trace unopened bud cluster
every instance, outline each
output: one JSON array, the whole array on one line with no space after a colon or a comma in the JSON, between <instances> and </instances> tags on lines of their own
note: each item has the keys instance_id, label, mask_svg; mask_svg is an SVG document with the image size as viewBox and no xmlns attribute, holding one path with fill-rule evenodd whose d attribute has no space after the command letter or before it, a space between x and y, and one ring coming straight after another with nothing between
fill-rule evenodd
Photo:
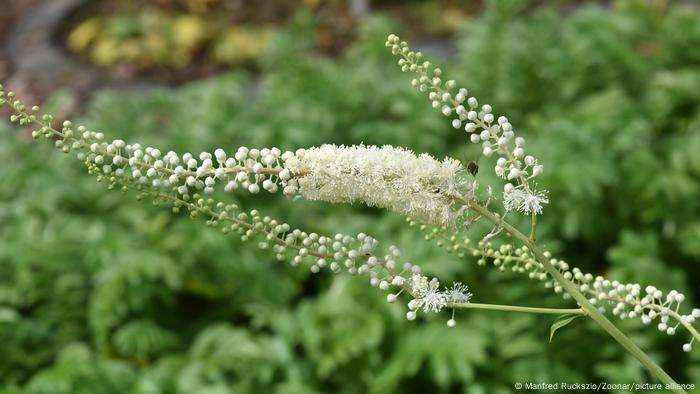
<instances>
[{"instance_id":1,"label":"unopened bud cluster","mask_svg":"<svg viewBox=\"0 0 700 394\"><path fill-rule=\"evenodd\" d=\"M108 142L103 134L65 123L60 131L53 129L51 115L37 117L38 107L28 109L10 92L5 94L0 84L0 105L8 103L14 111L11 121L24 125L38 125L32 136L49 138L65 153L74 153L100 181L138 190L139 197L148 196L155 202L172 202L175 213L185 206L192 217L206 216L208 225L239 236L244 241L257 239L259 248L272 250L278 260L288 260L292 266L307 265L313 274L325 270L368 276L370 285L388 292L386 300L393 304L404 291L410 295L406 319L415 320L418 311L435 312L469 302L472 294L460 283L441 289L438 279L425 277L417 265L399 261L400 251L392 245L384 255L377 253L378 241L367 234L325 236L300 230L261 214L256 210L241 212L236 205L214 201L210 196L221 183L225 192L243 188L254 195L262 190L273 193L279 190L288 195L299 194L310 200L351 203L356 202L388 209L433 226L426 239L441 239L440 244L461 255L469 251L482 266L490 259L499 270L526 273L566 299L571 297L526 247L501 246L494 248L490 242L481 242L475 247L454 235L454 225L474 199L476 181L469 185L458 178L462 168L458 161L448 158L439 161L428 155L417 155L406 149L392 147L327 145L283 153L279 148L261 149L240 147L231 155L222 149L194 154L163 153L157 148L127 143L119 139ZM479 144L484 157L496 155L495 174L504 180L503 201L505 210L537 216L549 201L546 192L535 190L535 178L543 173L543 166L525 151L525 139L518 137L507 117L494 115L490 104L481 104L464 88L457 89L455 81L442 79L442 72L394 35L390 35L386 43L393 53L401 57L398 62L402 71L417 74L411 84L429 97L434 108L451 119L453 128L464 129L472 143ZM700 316L699 308L685 314L679 313L686 296L674 290L665 294L651 285L643 289L640 284L626 284L585 273L547 254L548 268L556 277L549 264L562 274L561 283L571 282L602 312L609 310L622 319L639 318L643 324L653 324L668 335L675 335L679 326L686 328L694 337L682 347L688 353L697 334L693 324ZM457 325L453 317L446 323L450 327Z\"/></svg>"},{"instance_id":2,"label":"unopened bud cluster","mask_svg":"<svg viewBox=\"0 0 700 394\"><path fill-rule=\"evenodd\" d=\"M638 318L645 326L657 321L657 328L668 335L676 334L678 327L683 326L692 333L694 321L700 317L700 310L696 308L686 314L680 313L681 305L686 298L682 293L672 290L666 294L653 286L646 286L643 290L641 285L636 283L623 283L586 273L575 267L571 268L565 261L552 258L550 252L545 252L545 256L551 259L550 263L562 273L563 277L577 286L580 291L588 297L590 302L598 307L600 312L610 312L621 319L631 319ZM526 247L515 248L510 245L502 245L496 249L489 243L480 243L478 247L472 250L472 254L479 258L478 265L485 265L487 259L491 259L494 265L502 271L508 269L517 273L527 273L530 279L544 281L545 287L553 289L555 293L562 294L564 299L571 299L570 295L547 273ZM691 351L694 335L689 342L682 347L686 351Z\"/></svg>"},{"instance_id":3,"label":"unopened bud cluster","mask_svg":"<svg viewBox=\"0 0 700 394\"><path fill-rule=\"evenodd\" d=\"M451 288L440 291L438 281L435 277L430 281L422 275L420 267L409 262L400 262L401 251L395 246L390 246L387 254L381 255L376 252L379 242L374 238L361 232L356 236L338 233L331 237L310 233L297 229L291 230L288 224L280 223L268 217L261 217L256 209L249 214L241 213L235 216L235 223L230 226L230 230L238 233L243 241L247 241L257 234L264 236L265 240L257 244L262 249L272 248L278 260L284 260L291 254L290 262L291 266L298 266L305 261L310 262L309 266L312 273L318 273L324 268L336 273L345 271L352 275L368 275L370 285L388 292L387 302L394 304L401 293L406 292L413 297L408 303L407 320L415 320L417 309L422 308L426 312L438 312L452 303L468 303L471 297L466 286L456 282ZM214 214L218 223L225 216ZM453 323L447 325L454 327L454 319L450 319Z\"/></svg>"},{"instance_id":4,"label":"unopened bud cluster","mask_svg":"<svg viewBox=\"0 0 700 394\"><path fill-rule=\"evenodd\" d=\"M188 152L180 155L171 150L164 154L159 149L151 147L143 147L139 144L128 144L119 139L108 142L103 141L103 135L78 128L78 135L74 134L70 124L64 124L63 133L65 141L70 141L71 149L89 148L88 152L80 151L77 155L79 160L86 160L101 166L103 173L113 173L117 177L129 177L142 184L165 189L175 188L180 195L186 195L198 191L208 194L213 193L217 184L223 184L223 190L230 192L240 188L257 195L262 189L274 194L280 187L285 188L290 176L289 170L285 170L283 162L294 154L290 152L282 153L278 148L252 149L241 147L233 155L229 155L222 149L216 149L213 155L208 152L202 152L197 155Z\"/></svg>"},{"instance_id":5,"label":"unopened bud cluster","mask_svg":"<svg viewBox=\"0 0 700 394\"><path fill-rule=\"evenodd\" d=\"M622 319L630 319L639 318L643 324L648 325L658 319L657 329L669 335L674 335L681 324L690 331L700 311L696 309L685 315L679 313L681 304L685 299L684 295L674 290L666 294L652 286L648 286L642 290L642 285L635 283L623 283L586 273L575 267L571 268L565 261L553 259L548 251L544 255L551 259L550 263L561 272L565 279L577 285L580 291L587 296L592 304L597 305L599 310L603 312L610 310L612 314ZM557 282L548 275L525 247L515 249L513 254L513 248L508 245L501 246L498 250L494 250L490 244L481 245L480 251L473 254L481 256L480 264L484 264L487 257L493 259L494 265L504 267L510 264L513 271L523 273L527 272L530 278L544 280L546 288L551 288L566 299L571 298ZM690 351L694 337L690 342L683 347L685 351Z\"/></svg>"},{"instance_id":6,"label":"unopened bud cluster","mask_svg":"<svg viewBox=\"0 0 700 394\"><path fill-rule=\"evenodd\" d=\"M427 93L433 107L439 110L443 115L452 118L452 126L457 129L463 129L469 134L470 142L481 145L483 156L490 157L495 153L499 156L495 168L496 175L509 181L504 188L504 206L507 211L516 210L528 215L541 214L543 205L549 202L545 191L536 191L533 186L533 179L543 173L544 168L534 156L525 154L525 139L516 135L512 125L505 116L496 117L492 112L492 108L489 104L480 105L477 99L469 94L466 88L456 89L456 82L452 80L443 81L442 70L433 66L429 61L423 59L422 53L412 51L406 42L402 41L392 33L384 44L391 49L393 54L401 56L398 63L402 71L414 73L418 76L412 80L412 85L422 92Z\"/></svg>"},{"instance_id":7,"label":"unopened bud cluster","mask_svg":"<svg viewBox=\"0 0 700 394\"><path fill-rule=\"evenodd\" d=\"M51 128L52 116L46 115L39 119L36 115L27 113L25 105L15 100L10 103L16 114L12 115L12 121L24 125L35 124L40 127L32 133L34 138L55 139L55 146L66 153L74 152L100 182L107 181L111 188L119 185L123 191L137 189L139 199L149 198L156 204L163 202L172 204L174 213L186 207L191 217L206 216L208 226L220 228L222 232L238 234L243 242L258 238L258 248L272 250L278 260L289 260L293 267L306 262L313 274L327 268L335 273L346 271L352 275L368 275L370 285L388 292L387 301L394 304L403 291L411 296L407 318L414 320L417 308L437 312L450 303L468 302L471 295L463 284L455 284L451 290L439 291L437 279L429 281L421 273L420 267L408 262L399 262L400 250L392 245L384 256L375 253L379 241L363 233L353 236L339 233L331 237L306 232L262 215L256 210L242 213L236 205L217 202L209 196L217 183L223 183L225 192L241 188L257 194L261 188L273 193L282 188L285 194L300 193L308 198L332 201L359 201L445 224L451 221L454 214L447 196L458 193L459 183L456 176L461 168L458 162L447 158L440 162L427 155L416 156L413 152L399 148L366 146L339 147L327 145L322 147L283 153L277 148L259 150L242 147L230 156L220 148L213 153L203 152L196 156L190 153L179 155L172 151L163 154L158 148L130 144L118 139L107 142L103 133L89 131L83 127L74 128L71 122L64 122L61 131ZM0 99L6 100L4 93L0 92ZM447 325L455 326L453 318Z\"/></svg>"},{"instance_id":8,"label":"unopened bud cluster","mask_svg":"<svg viewBox=\"0 0 700 394\"><path fill-rule=\"evenodd\" d=\"M684 295L674 290L665 294L654 286L646 286L643 291L640 284L628 284L583 272L575 267L571 268L565 261L552 258L551 253L546 251L544 254L565 279L572 282L602 312L609 310L621 319L639 318L645 326L657 320L657 329L673 336L681 325L693 334L690 341L683 346L683 350L687 352L691 351L696 331L692 325L700 318L700 309L695 308L686 314L680 313L681 305L686 299ZM558 282L551 277L526 246L515 247L507 243L496 247L489 242L479 242L474 246L467 236L457 236L452 228L420 225L419 229L426 233L425 239L435 241L438 246L445 248L448 253L457 253L461 258L469 255L476 257L478 266L485 266L489 260L499 271L509 271L528 275L529 279L543 282L545 287L551 289L565 299L571 299ZM413 227L419 223L408 221Z\"/></svg>"},{"instance_id":9,"label":"unopened bud cluster","mask_svg":"<svg viewBox=\"0 0 700 394\"><path fill-rule=\"evenodd\" d=\"M240 187L254 194L258 193L263 189L273 193L281 187L287 192L294 193L286 186L292 174L284 166L284 162L295 155L291 152L281 152L278 148L252 149L241 147L233 155L229 155L222 149L216 149L213 154L204 151L195 156L189 152L179 156L173 150L163 154L158 148L144 147L137 143L129 144L119 139L107 142L103 133L91 131L82 126L74 128L70 121L64 122L60 132L51 127L52 117L46 114L39 119L34 113L38 112L39 107L33 107L30 113L26 112L26 107L19 100L14 100L9 103L16 113L11 116L11 121L24 125L35 124L40 126L31 133L34 138L44 137L54 139L56 147L67 153L76 152L77 159L98 165L103 173L112 174L118 178L130 178L143 185L166 189L175 188L180 195L186 195L196 191L201 191L207 194L213 193L215 184L223 182L225 191L232 191ZM10 92L6 97L12 99L15 95Z\"/></svg>"},{"instance_id":10,"label":"unopened bud cluster","mask_svg":"<svg viewBox=\"0 0 700 394\"><path fill-rule=\"evenodd\" d=\"M25 114L22 103L16 102L15 107L19 114L12 117L23 125L38 120L41 127L33 133L34 137L60 138L54 144L68 154L74 150L78 159L92 163L100 167L101 172L114 175L116 179L129 178L140 184L168 190L174 189L182 196L197 192L212 194L217 184L223 184L223 190L229 192L240 189L256 194L263 190L274 193L281 189L287 195L300 194L307 199L334 202L358 202L391 210L428 223L443 225L454 225L459 215L459 207L454 204L453 196L468 197L469 187L460 181L458 175L463 168L458 161L448 158L439 161L426 154L417 155L409 150L388 146L346 146L324 145L320 147L283 152L279 148L261 149L239 147L234 154L228 154L222 149L216 149L213 154L208 152L176 154L173 150L163 154L158 148L144 147L137 143L129 144L119 139L107 142L103 133L89 131L82 126L75 129L69 121L65 122L60 132L50 128L51 117L46 115L41 123L34 115Z\"/></svg>"},{"instance_id":11,"label":"unopened bud cluster","mask_svg":"<svg viewBox=\"0 0 700 394\"><path fill-rule=\"evenodd\" d=\"M387 302L394 304L403 291L413 297L408 303L409 310L406 315L408 320L415 320L418 309L422 308L426 312L438 312L453 303L469 303L471 296L467 287L460 283L454 283L451 288L440 290L438 280L434 278L430 280L421 274L420 266L407 262L400 262L401 251L395 246L389 246L387 254L381 255L376 252L379 243L375 238L363 233L353 236L340 233L330 237L291 228L289 224L279 222L254 210L247 213L238 211L238 207L233 204L216 203L212 198L206 199L197 194L181 199L176 195L170 196L177 211L184 205L194 217L203 214L209 217L208 225L221 228L222 232L238 234L242 241L250 241L256 236L264 238L256 244L262 249L271 249L279 261L289 260L290 265L295 267L307 262L312 273L318 273L324 269L328 269L334 273L347 272L352 275L368 276L370 285L388 292ZM167 195L161 190L148 187L144 193L162 198ZM453 327L457 324L454 319L449 319L448 327ZM89 164L92 170L99 173L100 169L93 164ZM101 177L109 176L102 173Z\"/></svg>"}]
</instances>

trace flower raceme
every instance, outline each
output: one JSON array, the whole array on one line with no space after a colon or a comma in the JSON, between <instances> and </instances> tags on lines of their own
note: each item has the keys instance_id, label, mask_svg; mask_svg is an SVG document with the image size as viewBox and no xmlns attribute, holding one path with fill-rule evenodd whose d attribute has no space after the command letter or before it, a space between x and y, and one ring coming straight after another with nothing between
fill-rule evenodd
<instances>
[{"instance_id":1,"label":"flower raceme","mask_svg":"<svg viewBox=\"0 0 700 394\"><path fill-rule=\"evenodd\" d=\"M198 154L168 152L164 154L158 149L120 140L106 141L103 134L65 122L60 132L51 126L51 115L37 116L38 106L29 110L9 92L6 96L0 85L0 104L8 104L15 111L10 120L24 125L37 125L33 136L54 139L56 147L67 153L75 152L97 178L126 189L132 188L156 201L170 201L176 211L185 206L193 216L205 215L209 225L239 234L244 241L256 236L265 238L257 245L264 249L272 248L279 260L292 256L290 263L293 267L310 260L310 270L315 273L325 268L338 272L369 276L371 285L388 292L387 301L393 304L404 291L411 296L406 317L413 321L417 311L435 312L469 302L471 295L463 284L456 283L450 288L441 290L437 279L423 276L419 267L408 262L398 263L400 252L393 245L385 255L376 253L377 241L366 234L325 236L305 232L261 215L255 210L244 214L233 204L216 203L210 196L221 183L225 192L243 189L254 194L264 190L335 203L362 203L394 211L417 221L451 232L471 222L460 217L464 209L475 206L487 209L488 203L479 203L475 196L476 183L469 184L460 179L462 165L452 158L438 160L426 154L417 155L406 149L389 146L323 146L284 152L277 148L259 149L240 147L231 156L222 149ZM416 73L411 85L428 94L433 106L452 119L452 126L468 133L470 142L480 145L485 157L497 156L495 174L506 181L503 187L503 207L506 212L517 211L532 216L534 237L534 219L548 202L547 192L536 189L535 179L545 170L535 157L525 153L525 140L517 135L506 117L493 115L491 105L482 105L463 88L455 92L456 82L449 80L443 83L441 70L424 61L420 52L414 52L394 34L385 42L399 58L402 71ZM624 285L572 269L570 273L564 262L548 262L584 294L603 311L608 305L614 314L624 318L640 317L646 325L659 318L658 328L672 336L680 323L694 336L682 349L689 352L694 339L700 336L691 325L700 315L700 309L685 315L677 313L684 296L672 290L663 302L659 290L649 286L643 296L639 284ZM526 254L524 249L512 256L507 249L495 251L481 245L477 248L466 248L482 262L488 257L501 269L515 261L514 270L529 271L530 278L542 280L559 293L562 288L541 262ZM450 328L456 324L453 317L447 322ZM493 222L502 221L502 216L496 215ZM679 322L672 327L669 318Z\"/></svg>"},{"instance_id":2,"label":"flower raceme","mask_svg":"<svg viewBox=\"0 0 700 394\"><path fill-rule=\"evenodd\" d=\"M332 202L359 202L392 210L425 222L443 226L454 224L457 214L450 197L469 189L459 181L458 175L462 168L458 161L448 158L439 161L426 154L417 155L406 149L389 146L327 146L283 152L277 148L261 149L241 147L231 157L222 149L210 152L176 154L173 150L163 154L159 149L117 139L107 143L104 133L90 131L81 125L74 130L72 122L66 121L60 131L51 126L52 116L36 117L39 107L33 107L30 114L10 91L5 97L0 84L0 104L8 103L16 113L10 119L23 125L35 124L39 127L31 133L34 138L55 139L55 146L66 153L74 153L100 181L108 181L111 189L118 185L125 191L131 188L140 191L139 196L172 203L174 212L186 207L193 217L203 215L209 217L207 224L221 228L224 233L235 232L246 242L256 235L265 237L257 246L263 249L272 249L279 260L284 260L291 253L290 264L295 267L310 259L309 269L315 274L326 268L335 273L346 271L352 275L369 275L371 285L388 292L387 301L394 304L403 291L411 296L407 318L415 320L417 308L421 306L427 311L437 312L453 302L468 302L470 295L466 286L460 284L450 289L439 290L437 279L424 277L419 266L408 262L399 263L400 250L392 245L386 255L376 254L377 240L366 234L325 236L303 231L260 215L258 211L240 212L235 204L216 203L210 196L221 183L225 192L242 189L257 195L262 189L274 193L281 189L285 194ZM420 280L431 283L430 292L410 284Z\"/></svg>"},{"instance_id":3,"label":"flower raceme","mask_svg":"<svg viewBox=\"0 0 700 394\"><path fill-rule=\"evenodd\" d=\"M386 145L381 147L360 145L356 146L341 146L329 145L283 153L277 148L251 149L241 146L233 156L228 156L223 149L216 149L214 153L201 152L196 159L191 153L179 155L172 151L162 155L158 149L137 144L127 144L121 140L102 142L103 134L83 131L79 139L72 138L71 125L67 123L63 131L65 138L71 140L72 149L89 146L89 153L79 153L78 158L101 166L102 172L120 177L130 177L141 184L163 189L176 188L180 196L200 191L211 195L217 183L223 183L226 192L241 188L256 194L262 189L275 193L281 188L286 195L301 194L305 199L332 202L358 202L387 209L430 224L439 225L455 225L458 209L450 198L456 196L464 197L469 187L459 181L458 174L463 168L458 161L448 158L439 161L426 154L416 155L411 151Z\"/></svg>"},{"instance_id":4,"label":"flower raceme","mask_svg":"<svg viewBox=\"0 0 700 394\"><path fill-rule=\"evenodd\" d=\"M665 293L653 286L644 287L637 283L624 283L587 273L576 267L572 267L565 261L552 258L552 254L545 250L544 255L566 280L574 284L601 313L610 312L622 320L635 318L645 325L656 325L658 330L670 336L675 335L680 326L691 332L691 339L681 347L686 352L690 352L695 339L700 339L693 325L700 317L700 309L681 308L686 300L685 295L675 290ZM475 247L471 246L469 237L457 238L446 228L432 228L426 236L426 240L437 239L439 244L448 243L447 252L456 252L462 257L469 253L476 258L478 266L485 266L489 259L499 271L511 271L515 273L527 274L529 279L543 282L544 287L552 290L566 300L571 300L571 295L544 270L542 265L525 246L516 249L508 243L495 247L489 242L480 242ZM428 230L427 226L420 226L421 230ZM682 313L681 309L686 309L687 313Z\"/></svg>"},{"instance_id":5,"label":"flower raceme","mask_svg":"<svg viewBox=\"0 0 700 394\"><path fill-rule=\"evenodd\" d=\"M118 178L130 178L142 185L167 190L174 188L182 196L195 192L214 193L216 183L223 183L226 193L240 188L257 195L262 189L274 193L281 189L287 195L299 194L308 199L332 202L358 202L391 210L424 222L436 225L454 225L459 214L451 197L465 197L470 187L460 181L458 175L463 168L457 160L446 158L440 162L427 154L416 155L411 151L386 145L381 147L360 145L354 146L324 145L320 147L283 152L276 147L260 149L241 147L231 156L222 149L216 149L213 154L203 151L196 156L189 152L179 155L172 150L164 154L157 148L125 143L120 138L107 143L103 133L89 131L81 126L74 133L71 122L64 122L62 131L54 135L47 125L33 132L33 136L60 137L55 144L66 153L77 151L77 159L96 164L104 174L112 174Z\"/></svg>"},{"instance_id":6,"label":"flower raceme","mask_svg":"<svg viewBox=\"0 0 700 394\"><path fill-rule=\"evenodd\" d=\"M285 164L292 174L300 174L293 177L291 189L297 190L305 199L326 201L336 203L343 202L347 203L358 202L391 210L420 221L436 225L455 225L459 207L454 206L451 196L463 196L469 187L458 180L458 175L462 168L460 162L449 158L439 161L426 154L416 155L411 151L386 145L382 147L360 145L347 146L324 145L320 147L297 152L295 156L288 159Z\"/></svg>"},{"instance_id":7,"label":"flower raceme","mask_svg":"<svg viewBox=\"0 0 700 394\"><path fill-rule=\"evenodd\" d=\"M535 191L534 178L542 174L545 169L534 156L525 154L525 139L516 135L513 126L505 116L495 117L489 104L479 105L477 98L469 96L466 87L456 90L456 82L452 80L442 81L442 69L434 67L429 61L424 61L422 52L413 52L406 42L401 41L398 36L391 34L385 44L396 55L400 56L398 63L402 71L417 74L410 84L421 92L427 93L433 107L439 110L445 116L452 118L452 126L457 129L463 129L469 136L469 140L475 144L481 144L483 156L490 157L495 154L499 156L495 168L496 176L517 184L505 183L503 194L505 211L516 210L527 215L537 215L542 213L543 205L547 204L546 191Z\"/></svg>"}]
</instances>

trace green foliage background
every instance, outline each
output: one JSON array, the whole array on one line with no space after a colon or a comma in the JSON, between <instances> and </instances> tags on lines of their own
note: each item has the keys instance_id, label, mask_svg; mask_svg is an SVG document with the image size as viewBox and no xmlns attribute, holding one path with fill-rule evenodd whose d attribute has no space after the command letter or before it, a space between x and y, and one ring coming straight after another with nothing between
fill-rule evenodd
<instances>
[{"instance_id":1,"label":"green foliage background","mask_svg":"<svg viewBox=\"0 0 700 394\"><path fill-rule=\"evenodd\" d=\"M85 174L82 164L47 145L30 143L6 124L0 129L0 393L204 393L432 392L509 393L514 381L652 382L637 362L593 325L579 319L548 342L550 317L474 311L460 312L456 329L445 328L446 316L431 315L418 322L405 322L403 307L387 305L383 294L369 287L365 279L312 273L274 261L274 256L170 211L112 191ZM551 9L525 13L518 1L493 2L482 16L464 26L459 39L459 56L444 68L475 95L509 117L548 170L540 183L550 191L551 204L541 219L541 243L572 264L600 275L686 292L690 305L699 305L700 202L700 11L676 7L664 11L631 6L615 11L586 6L564 16ZM389 19L375 15L363 24L358 42L339 60L309 56L313 19L301 14L271 44L260 83L240 71L176 88L139 92L99 91L80 123L120 138L184 152L245 145L286 149L329 143L392 144L469 161L480 156L473 146L410 87L383 44L387 34L396 28ZM425 241L398 216L360 206L340 206L242 194L235 196L243 207L258 209L307 230L325 233L364 231L403 250L404 256L442 279L469 283L476 302L565 307L570 305L536 283L492 268L478 268L472 258L460 259ZM669 337L636 321L618 324L680 382L700 384L700 356L681 352L684 334ZM492 164L481 158L481 182L489 184Z\"/></svg>"}]
</instances>

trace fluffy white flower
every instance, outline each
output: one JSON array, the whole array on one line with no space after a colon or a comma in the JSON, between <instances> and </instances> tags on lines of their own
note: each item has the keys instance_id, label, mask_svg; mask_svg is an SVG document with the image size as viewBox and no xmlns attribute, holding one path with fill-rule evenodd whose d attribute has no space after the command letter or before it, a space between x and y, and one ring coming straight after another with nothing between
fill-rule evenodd
<instances>
[{"instance_id":1,"label":"fluffy white flower","mask_svg":"<svg viewBox=\"0 0 700 394\"><path fill-rule=\"evenodd\" d=\"M512 188L506 188L503 193L503 204L506 211L518 210L518 209L524 200L526 192L520 188Z\"/></svg>"},{"instance_id":2,"label":"fluffy white flower","mask_svg":"<svg viewBox=\"0 0 700 394\"><path fill-rule=\"evenodd\" d=\"M471 295L466 286L460 283L453 283L452 287L448 288L443 291L439 291L439 283L436 277L429 281L427 277L419 274L414 274L409 281L410 290L414 297L410 304L412 310L423 308L424 312L437 312L446 307L448 303L466 303L470 301Z\"/></svg>"},{"instance_id":3,"label":"fluffy white flower","mask_svg":"<svg viewBox=\"0 0 700 394\"><path fill-rule=\"evenodd\" d=\"M429 292L425 293L419 301L419 306L423 308L424 312L432 311L434 312L438 312L444 308L447 304L447 298L444 293L440 292L436 289L431 289Z\"/></svg>"},{"instance_id":4,"label":"fluffy white flower","mask_svg":"<svg viewBox=\"0 0 700 394\"><path fill-rule=\"evenodd\" d=\"M470 301L472 294L468 290L467 286L461 283L453 283L453 286L445 291L445 295L448 303L467 303Z\"/></svg>"},{"instance_id":5,"label":"fluffy white flower","mask_svg":"<svg viewBox=\"0 0 700 394\"><path fill-rule=\"evenodd\" d=\"M430 285L428 278L422 275L418 274L414 274L410 280L410 285L411 293L414 294L417 298L429 289Z\"/></svg>"},{"instance_id":6,"label":"fluffy white flower","mask_svg":"<svg viewBox=\"0 0 700 394\"><path fill-rule=\"evenodd\" d=\"M508 211L516 210L527 215L532 214L541 214L543 209L543 205L547 204L549 201L546 195L546 192L534 190L526 190L521 186L504 190L503 197L504 208Z\"/></svg>"},{"instance_id":7,"label":"fluffy white flower","mask_svg":"<svg viewBox=\"0 0 700 394\"><path fill-rule=\"evenodd\" d=\"M410 281L411 292L415 298L412 301L414 309L423 308L424 312L428 312L430 311L437 312L443 309L447 305L448 301L447 295L444 293L439 291L439 283L436 277L429 281L426 277L419 274L414 274Z\"/></svg>"},{"instance_id":8,"label":"fluffy white flower","mask_svg":"<svg viewBox=\"0 0 700 394\"><path fill-rule=\"evenodd\" d=\"M543 205L548 203L549 201L545 193L546 192L536 191L526 192L523 200L521 204L518 208L519 211L526 214L541 214L542 212Z\"/></svg>"},{"instance_id":9,"label":"fluffy white flower","mask_svg":"<svg viewBox=\"0 0 700 394\"><path fill-rule=\"evenodd\" d=\"M290 170L299 192L306 199L333 202L362 202L370 206L386 208L424 222L437 225L451 225L457 217L458 207L453 206L450 197L457 193L461 187L457 174L462 170L461 164L454 159L446 158L440 161L426 154L416 156L412 151L386 145L381 147L360 145L350 146L325 145L302 151L285 162L286 167Z\"/></svg>"}]
</instances>

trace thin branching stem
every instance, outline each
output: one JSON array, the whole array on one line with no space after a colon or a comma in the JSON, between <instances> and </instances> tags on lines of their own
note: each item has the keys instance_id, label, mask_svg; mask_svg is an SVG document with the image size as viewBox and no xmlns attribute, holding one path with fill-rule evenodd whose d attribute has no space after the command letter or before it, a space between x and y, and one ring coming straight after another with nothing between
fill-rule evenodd
<instances>
[{"instance_id":1,"label":"thin branching stem","mask_svg":"<svg viewBox=\"0 0 700 394\"><path fill-rule=\"evenodd\" d=\"M446 308L463 309L475 309L492 310L513 312L517 312L541 314L555 314L559 315L564 314L569 314L586 315L586 311L581 308L563 309L565 308L551 308L529 307L494 304L472 303L448 303Z\"/></svg>"},{"instance_id":2,"label":"thin branching stem","mask_svg":"<svg viewBox=\"0 0 700 394\"><path fill-rule=\"evenodd\" d=\"M675 393L685 393L670 376L640 348L611 322L579 291L573 283L565 279L563 275L553 266L540 248L527 236L511 225L499 219L494 213L478 204L470 204L470 208L488 220L497 225L501 225L511 236L517 239L528 248L543 267L564 289L577 302L587 315L637 359L656 377L663 383L672 387L671 391Z\"/></svg>"}]
</instances>

